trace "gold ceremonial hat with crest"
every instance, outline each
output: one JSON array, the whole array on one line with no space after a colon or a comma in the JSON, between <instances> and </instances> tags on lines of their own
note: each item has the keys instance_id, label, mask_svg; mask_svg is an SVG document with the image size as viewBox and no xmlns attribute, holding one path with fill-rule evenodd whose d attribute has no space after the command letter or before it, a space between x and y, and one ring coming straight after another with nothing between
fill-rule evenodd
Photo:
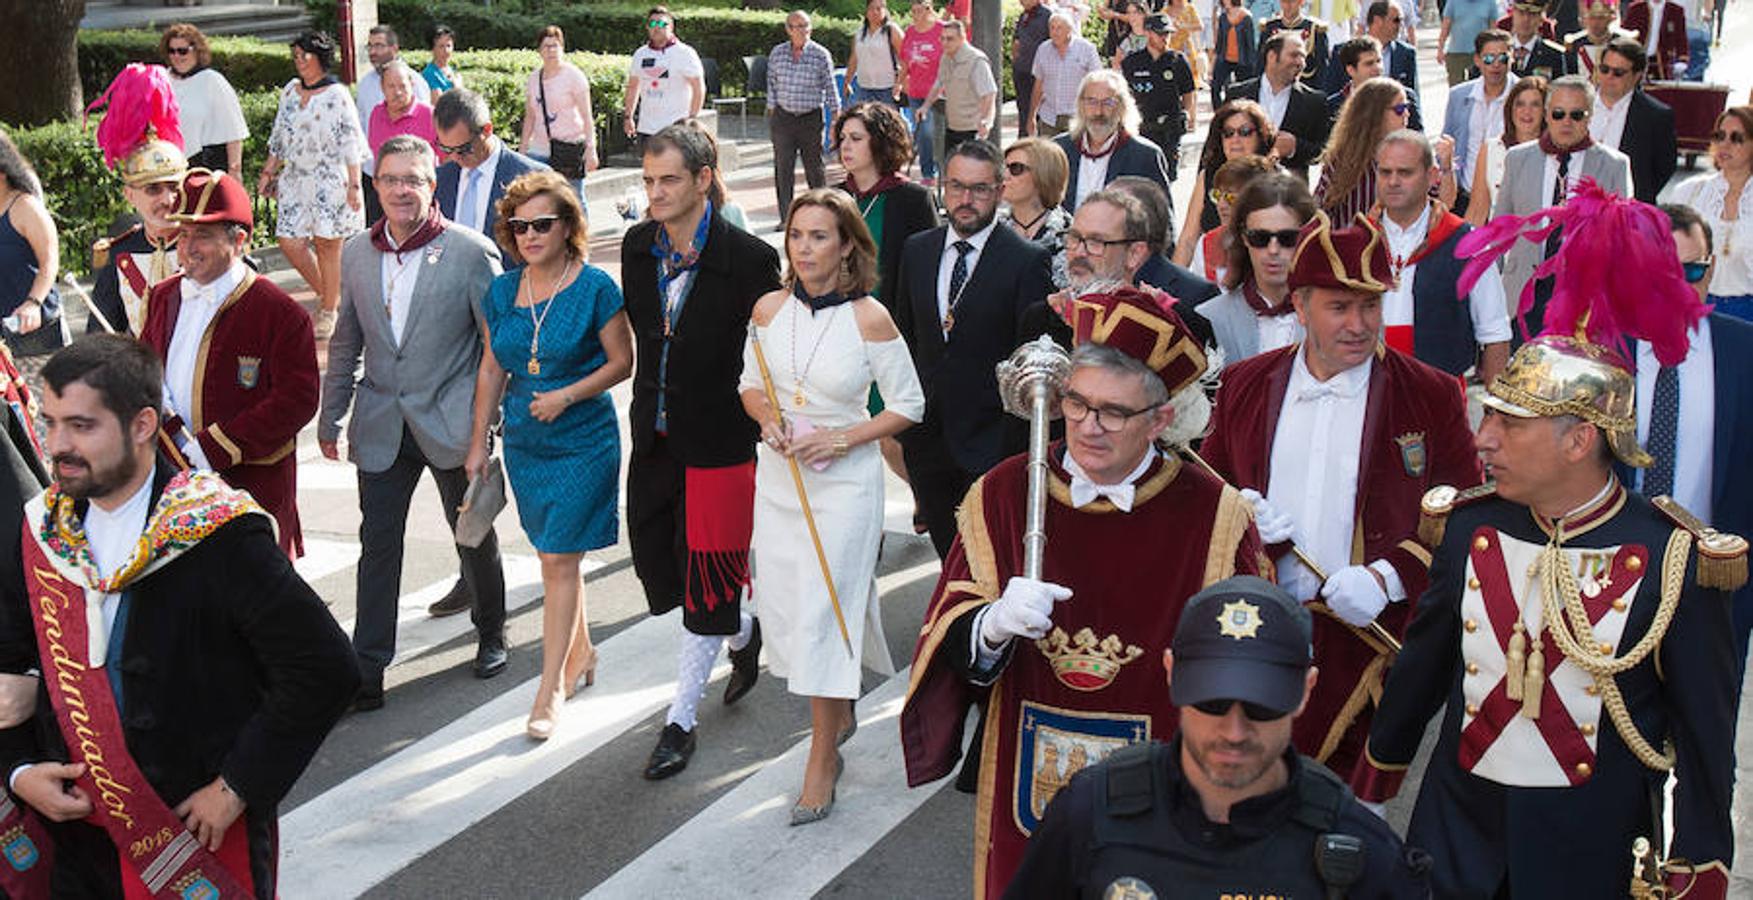
<instances>
[{"instance_id":1,"label":"gold ceremonial hat with crest","mask_svg":"<svg viewBox=\"0 0 1753 900\"><path fill-rule=\"evenodd\" d=\"M1570 415L1592 423L1602 430L1615 456L1628 465L1644 468L1654 461L1636 442L1636 380L1628 364L1615 352L1578 336L1542 335L1522 346L1491 384L1481 402L1488 407L1511 416L1530 418Z\"/></svg>"},{"instance_id":2,"label":"gold ceremonial hat with crest","mask_svg":"<svg viewBox=\"0 0 1753 900\"><path fill-rule=\"evenodd\" d=\"M186 158L179 147L157 137L155 130L148 129L145 140L121 160L117 168L118 175L126 185L137 187L158 182L179 182L189 167Z\"/></svg>"}]
</instances>

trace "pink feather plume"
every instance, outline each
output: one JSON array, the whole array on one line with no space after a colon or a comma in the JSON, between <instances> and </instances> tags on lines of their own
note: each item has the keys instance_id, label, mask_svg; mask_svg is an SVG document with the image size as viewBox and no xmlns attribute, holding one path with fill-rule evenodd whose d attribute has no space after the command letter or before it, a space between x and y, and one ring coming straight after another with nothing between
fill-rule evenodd
<instances>
[{"instance_id":1,"label":"pink feather plume","mask_svg":"<svg viewBox=\"0 0 1753 900\"><path fill-rule=\"evenodd\" d=\"M180 146L183 140L180 130L179 111L167 68L159 65L131 63L122 70L101 95L86 108L87 117L97 109L107 107L96 133L96 140L102 150L106 164L112 168L145 140L148 129L154 130L159 139Z\"/></svg>"},{"instance_id":2,"label":"pink feather plume","mask_svg":"<svg viewBox=\"0 0 1753 900\"><path fill-rule=\"evenodd\" d=\"M1566 205L1540 210L1523 217L1502 216L1468 234L1457 245L1456 256L1468 260L1456 288L1464 297L1490 265L1512 249L1519 238L1542 244L1555 227L1564 229L1558 253L1538 265L1517 301L1518 316L1525 316L1534 304L1534 281L1553 276L1553 292L1546 306L1543 334L1574 335L1581 324L1590 342L1621 351L1631 338L1649 342L1662 365L1676 365L1687 355L1689 329L1709 311L1685 278L1677 257L1667 216L1655 207L1605 192L1591 177L1580 181Z\"/></svg>"}]
</instances>

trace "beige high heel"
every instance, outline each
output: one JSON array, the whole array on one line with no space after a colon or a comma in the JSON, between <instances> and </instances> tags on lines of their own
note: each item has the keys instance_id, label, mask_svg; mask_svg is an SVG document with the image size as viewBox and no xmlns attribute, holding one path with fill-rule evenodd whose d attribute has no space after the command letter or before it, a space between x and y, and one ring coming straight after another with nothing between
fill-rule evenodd
<instances>
[{"instance_id":1,"label":"beige high heel","mask_svg":"<svg viewBox=\"0 0 1753 900\"><path fill-rule=\"evenodd\" d=\"M569 700L580 690L579 683L582 679L583 686L587 687L593 685L598 656L597 648L593 644L588 651L588 656L581 655L581 664L575 671L569 667L565 675L565 698Z\"/></svg>"},{"instance_id":2,"label":"beige high heel","mask_svg":"<svg viewBox=\"0 0 1753 900\"><path fill-rule=\"evenodd\" d=\"M526 733L532 740L545 741L551 738L556 728L560 709L564 701L563 692L557 689L548 696L547 709L543 709L540 694L526 724Z\"/></svg>"}]
</instances>

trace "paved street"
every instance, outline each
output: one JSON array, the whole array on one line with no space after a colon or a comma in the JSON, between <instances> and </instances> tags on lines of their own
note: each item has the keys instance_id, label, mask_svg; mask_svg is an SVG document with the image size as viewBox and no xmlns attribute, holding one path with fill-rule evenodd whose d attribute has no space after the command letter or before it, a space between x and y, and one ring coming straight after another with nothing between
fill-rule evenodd
<instances>
[{"instance_id":1,"label":"paved street","mask_svg":"<svg viewBox=\"0 0 1753 900\"><path fill-rule=\"evenodd\" d=\"M535 555L510 509L499 520L509 590L511 665L496 679L478 682L468 672L475 646L466 616L431 620L424 607L449 589L458 565L431 482L417 492L409 528L397 661L387 674L388 707L344 719L282 808L282 896L287 898L382 897L966 897L970 892L973 799L942 783L909 791L904 785L895 721L909 672L865 672L860 731L845 747L846 769L832 818L808 828L787 828L809 734L808 705L769 676L733 709L719 703L728 666L722 660L701 709L698 750L687 772L655 784L639 778L672 693L679 618L649 618L625 545L589 555L585 580L589 622L602 653L596 683L566 705L555 739L536 745L522 733L540 669L540 586ZM299 439L299 497L308 553L298 567L351 631L359 516L353 467L321 459L312 427ZM877 575L889 652L900 666L908 661L938 569L929 543L911 533L905 487L891 478L885 543ZM1753 83L1753 23L1744 3L1737 5L1713 74L1744 99ZM729 176L730 188L758 233L777 243L771 169L764 159ZM1439 125L1447 91L1429 50L1436 29L1423 29L1423 107L1433 128ZM618 276L618 235L603 233L592 242L592 261ZM1185 209L1196 145L1186 151L1175 206ZM594 220L606 223L614 208L593 197ZM613 392L625 428L626 385ZM1753 759L1753 727L1741 739ZM275 277L290 288L303 286L282 272Z\"/></svg>"}]
</instances>

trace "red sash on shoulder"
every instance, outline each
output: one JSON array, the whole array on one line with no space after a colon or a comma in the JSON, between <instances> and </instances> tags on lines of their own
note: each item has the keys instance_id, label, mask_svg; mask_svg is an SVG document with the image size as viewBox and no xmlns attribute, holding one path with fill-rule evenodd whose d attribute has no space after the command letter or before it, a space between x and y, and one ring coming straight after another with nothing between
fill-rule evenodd
<instances>
[{"instance_id":1,"label":"red sash on shoulder","mask_svg":"<svg viewBox=\"0 0 1753 900\"><path fill-rule=\"evenodd\" d=\"M86 771L76 783L97 802L88 821L106 830L127 869L136 875L154 898L250 898L248 871L235 873L203 847L144 777L126 747L116 702L104 666L89 664L91 631L87 616L87 587L112 592L167 563L232 518L262 510L240 492L231 490L210 473L181 472L170 481L155 506L135 558L108 579L99 579L72 511L72 501L53 487L26 505L23 557L29 600L47 691L72 763L85 763Z\"/></svg>"}]
</instances>

